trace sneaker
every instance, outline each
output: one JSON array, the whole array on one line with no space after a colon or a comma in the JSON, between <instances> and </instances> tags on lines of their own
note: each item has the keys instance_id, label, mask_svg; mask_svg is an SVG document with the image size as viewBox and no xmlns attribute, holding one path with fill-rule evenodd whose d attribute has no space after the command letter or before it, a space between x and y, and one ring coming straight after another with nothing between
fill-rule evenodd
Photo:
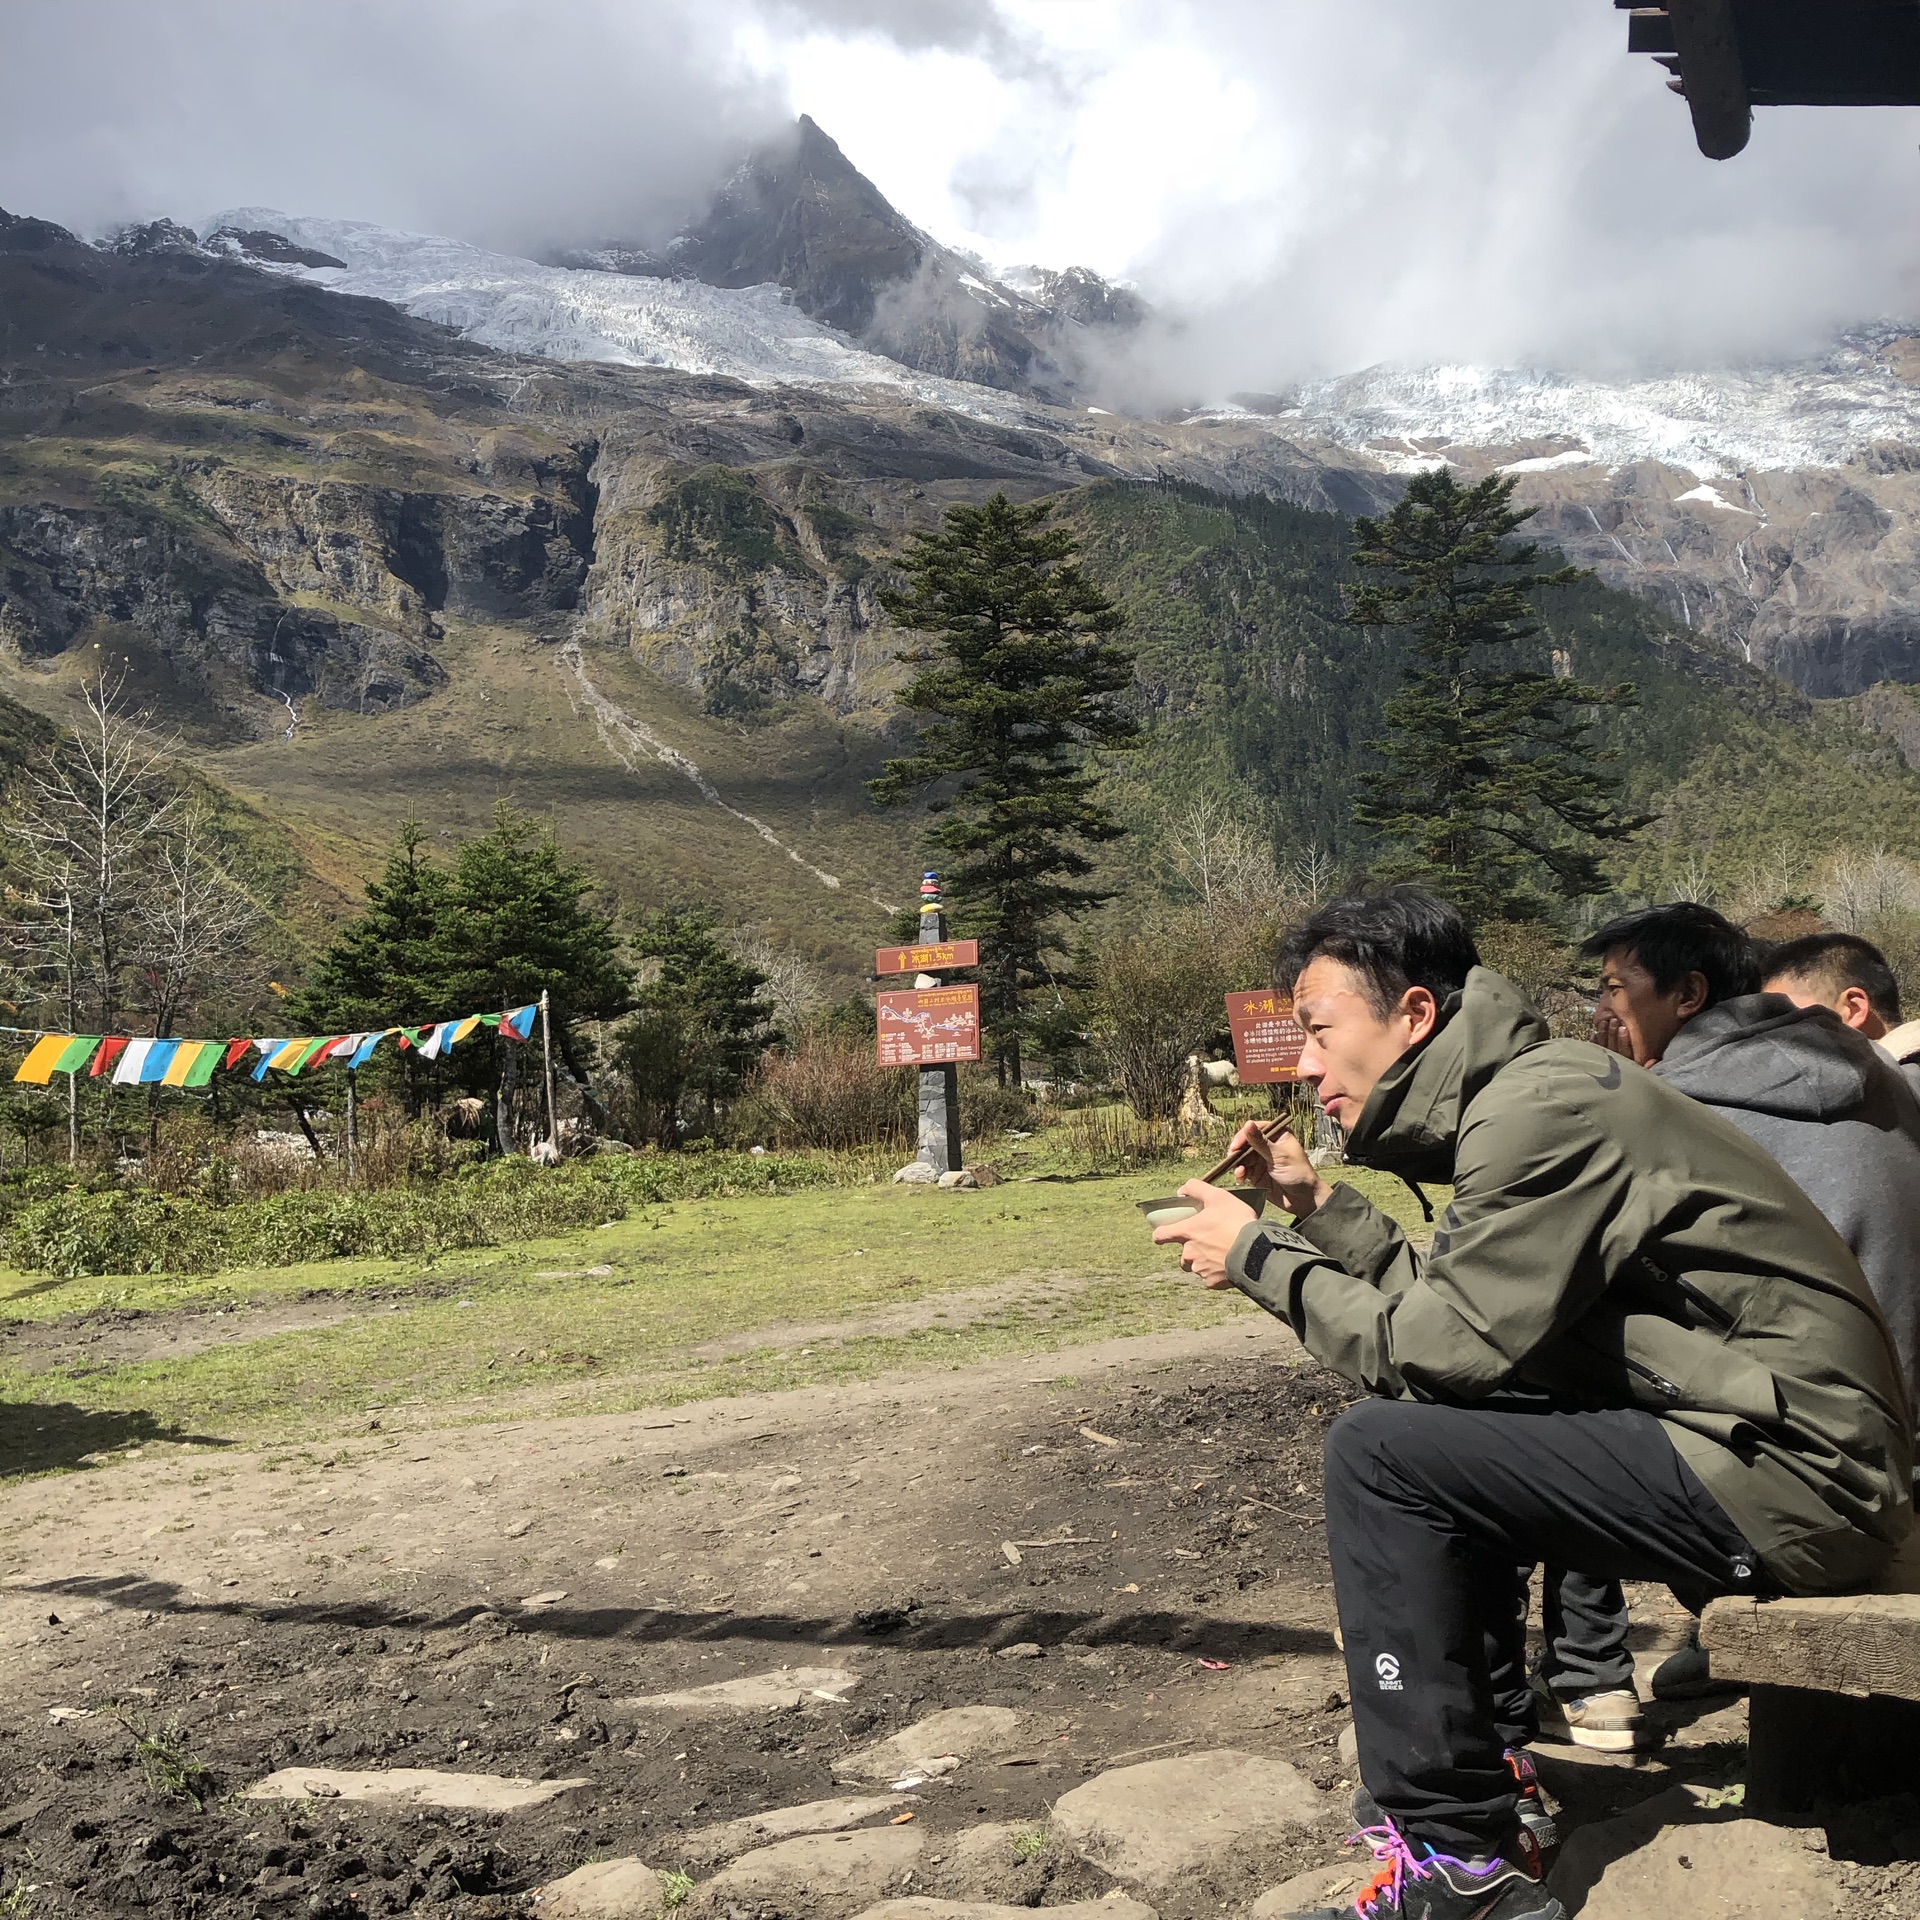
<instances>
[{"instance_id":1,"label":"sneaker","mask_svg":"<svg viewBox=\"0 0 1920 1920\"><path fill-rule=\"evenodd\" d=\"M1552 1696L1546 1717L1563 1722L1572 1743L1603 1751L1632 1752L1648 1743L1649 1731L1637 1693L1630 1687L1568 1697Z\"/></svg>"},{"instance_id":2,"label":"sneaker","mask_svg":"<svg viewBox=\"0 0 1920 1920\"><path fill-rule=\"evenodd\" d=\"M1516 1783L1516 1811L1521 1824L1542 1858L1558 1846L1560 1838L1556 1817L1549 1809L1531 1756L1519 1749L1508 1749L1504 1757ZM1361 1829L1371 1831L1389 1824L1386 1817L1363 1784L1352 1795L1353 1818Z\"/></svg>"},{"instance_id":3,"label":"sneaker","mask_svg":"<svg viewBox=\"0 0 1920 1920\"><path fill-rule=\"evenodd\" d=\"M1421 1843L1407 1841L1389 1821L1352 1836L1349 1844L1367 1843L1382 1868L1347 1908L1299 1909L1284 1920L1566 1920L1564 1907L1544 1889L1538 1855L1523 1828L1508 1848L1489 1856L1464 1859L1439 1853Z\"/></svg>"},{"instance_id":4,"label":"sneaker","mask_svg":"<svg viewBox=\"0 0 1920 1920\"><path fill-rule=\"evenodd\" d=\"M1690 1643L1669 1656L1654 1673L1651 1685L1655 1698L1662 1700L1691 1700L1734 1689L1730 1683L1717 1681L1712 1674L1709 1654L1696 1643Z\"/></svg>"}]
</instances>

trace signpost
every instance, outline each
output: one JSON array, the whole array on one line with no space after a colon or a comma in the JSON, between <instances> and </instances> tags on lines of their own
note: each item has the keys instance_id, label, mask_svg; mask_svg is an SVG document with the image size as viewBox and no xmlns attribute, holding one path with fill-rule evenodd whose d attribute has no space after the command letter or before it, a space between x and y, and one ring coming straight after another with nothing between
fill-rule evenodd
<instances>
[{"instance_id":1,"label":"signpost","mask_svg":"<svg viewBox=\"0 0 1920 1920\"><path fill-rule=\"evenodd\" d=\"M971 940L958 941L940 941L928 944L882 948L876 951L875 972L879 974L934 971L976 966L978 962L978 942Z\"/></svg>"},{"instance_id":2,"label":"signpost","mask_svg":"<svg viewBox=\"0 0 1920 1920\"><path fill-rule=\"evenodd\" d=\"M1228 994L1226 1007L1236 1062L1242 1085L1288 1083L1298 1080L1298 1065L1307 1035L1294 1019L1291 995L1270 989Z\"/></svg>"},{"instance_id":3,"label":"signpost","mask_svg":"<svg viewBox=\"0 0 1920 1920\"><path fill-rule=\"evenodd\" d=\"M878 1002L878 1057L881 1065L927 1065L980 1059L979 992L973 984L881 993Z\"/></svg>"},{"instance_id":4,"label":"signpost","mask_svg":"<svg viewBox=\"0 0 1920 1920\"><path fill-rule=\"evenodd\" d=\"M876 952L877 974L916 973L914 989L881 993L877 1010L878 1060L883 1065L918 1065L919 1081L917 1159L942 1174L962 1169L957 1061L980 1059L979 988L971 985L942 985L937 970L977 965L978 949L976 941L947 941L937 873L926 872L921 883L920 942Z\"/></svg>"}]
</instances>

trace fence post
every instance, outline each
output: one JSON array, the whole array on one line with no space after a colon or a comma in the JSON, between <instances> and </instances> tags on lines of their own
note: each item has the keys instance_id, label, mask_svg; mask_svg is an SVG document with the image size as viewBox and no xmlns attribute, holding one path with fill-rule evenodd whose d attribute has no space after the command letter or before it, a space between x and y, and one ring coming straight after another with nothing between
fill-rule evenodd
<instances>
[{"instance_id":1,"label":"fence post","mask_svg":"<svg viewBox=\"0 0 1920 1920\"><path fill-rule=\"evenodd\" d=\"M559 1151L556 1114L555 1090L551 1043L549 1003L548 990L543 989L540 996L540 1014L543 1054L544 1086L548 1141L557 1157Z\"/></svg>"},{"instance_id":2,"label":"fence post","mask_svg":"<svg viewBox=\"0 0 1920 1920\"><path fill-rule=\"evenodd\" d=\"M357 1177L358 1127L357 1070L350 1067L347 1071L347 1172L349 1185L355 1184Z\"/></svg>"}]
</instances>

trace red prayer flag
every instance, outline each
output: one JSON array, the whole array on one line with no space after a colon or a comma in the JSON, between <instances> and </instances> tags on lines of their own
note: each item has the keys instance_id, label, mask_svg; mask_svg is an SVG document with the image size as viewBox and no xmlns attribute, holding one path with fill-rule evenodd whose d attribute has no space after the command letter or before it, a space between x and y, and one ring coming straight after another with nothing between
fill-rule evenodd
<instances>
[{"instance_id":1,"label":"red prayer flag","mask_svg":"<svg viewBox=\"0 0 1920 1920\"><path fill-rule=\"evenodd\" d=\"M227 1069L233 1068L253 1047L252 1038L230 1038L222 1065Z\"/></svg>"},{"instance_id":2,"label":"red prayer flag","mask_svg":"<svg viewBox=\"0 0 1920 1920\"><path fill-rule=\"evenodd\" d=\"M129 1044L129 1037L111 1036L105 1039L90 1068L90 1077L99 1077L109 1068Z\"/></svg>"}]
</instances>

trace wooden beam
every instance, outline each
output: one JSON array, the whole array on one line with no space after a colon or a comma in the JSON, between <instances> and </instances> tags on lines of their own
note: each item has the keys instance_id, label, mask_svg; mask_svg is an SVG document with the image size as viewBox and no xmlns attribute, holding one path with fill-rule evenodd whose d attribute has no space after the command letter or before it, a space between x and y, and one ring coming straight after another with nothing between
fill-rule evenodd
<instances>
[{"instance_id":1,"label":"wooden beam","mask_svg":"<svg viewBox=\"0 0 1920 1920\"><path fill-rule=\"evenodd\" d=\"M1751 106L1740 54L1732 0L1670 0L1667 7L1681 70L1681 78L1700 152L1715 160L1731 158L1745 148L1751 132Z\"/></svg>"}]
</instances>

